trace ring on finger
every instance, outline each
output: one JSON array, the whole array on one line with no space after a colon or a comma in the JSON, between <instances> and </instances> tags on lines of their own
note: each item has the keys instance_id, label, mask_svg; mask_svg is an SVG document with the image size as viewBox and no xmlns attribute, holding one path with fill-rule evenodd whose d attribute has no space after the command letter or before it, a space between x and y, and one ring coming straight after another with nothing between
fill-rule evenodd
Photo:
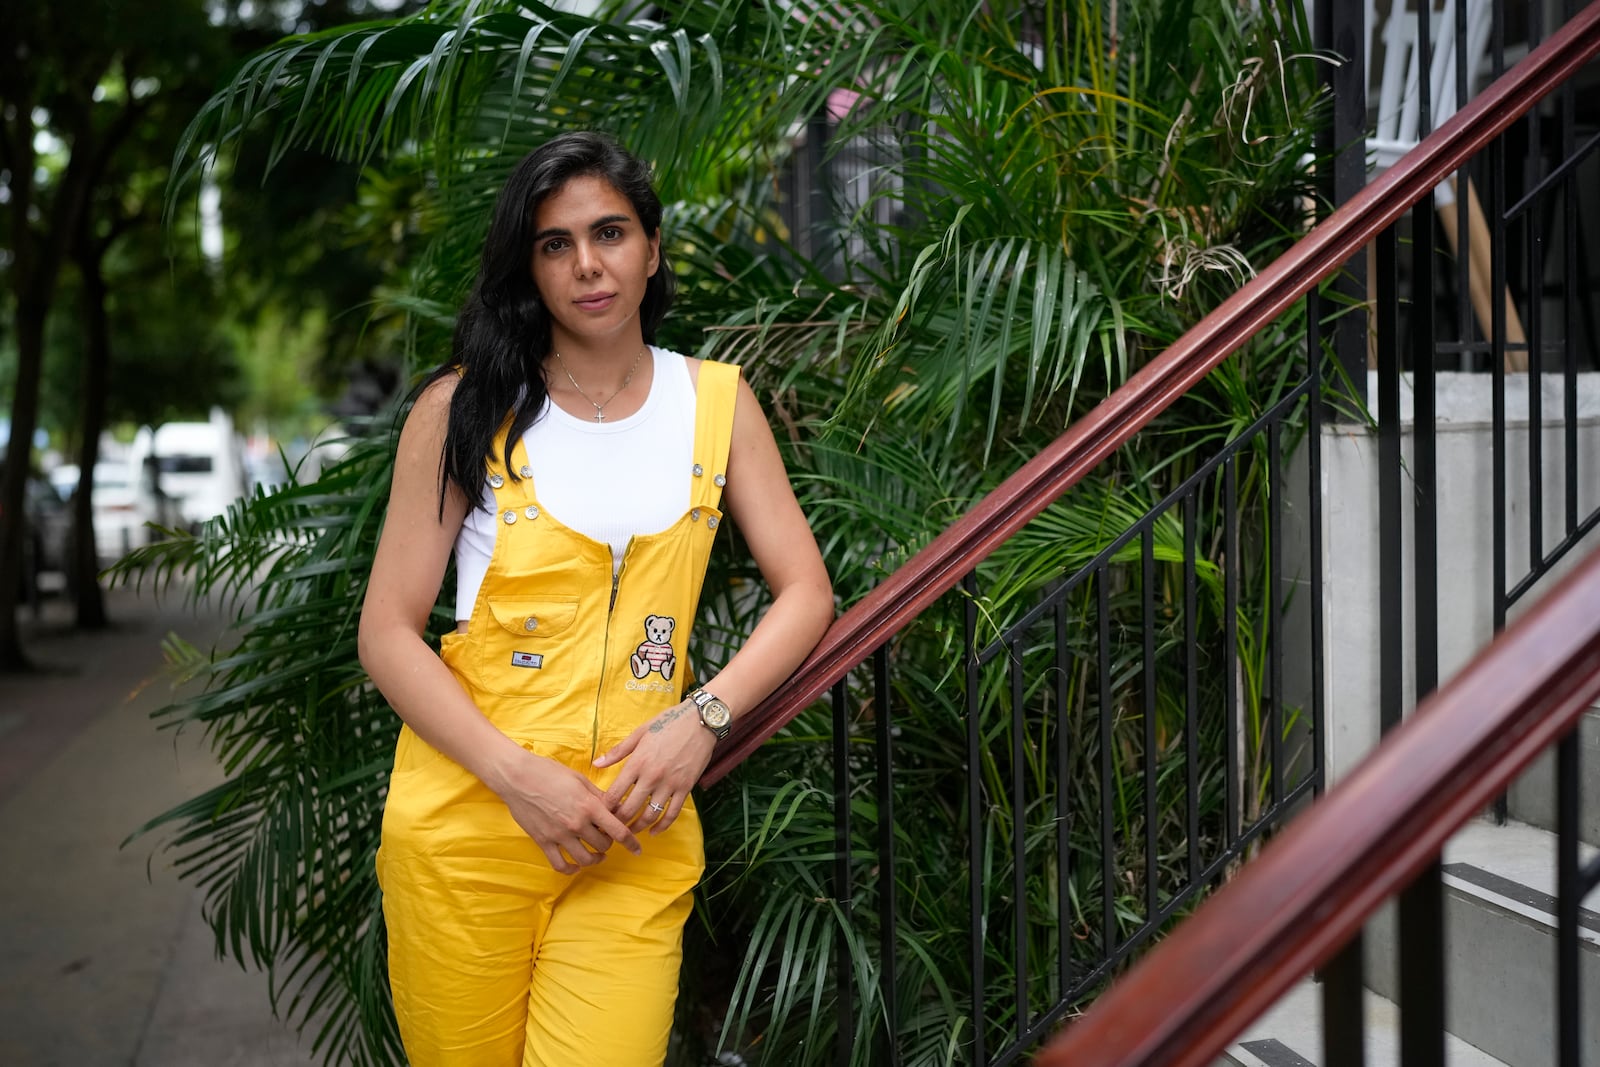
<instances>
[{"instance_id":1,"label":"ring on finger","mask_svg":"<svg viewBox=\"0 0 1600 1067\"><path fill-rule=\"evenodd\" d=\"M659 813L665 810L665 805L654 802L653 798L648 805L648 809L654 812Z\"/></svg>"}]
</instances>

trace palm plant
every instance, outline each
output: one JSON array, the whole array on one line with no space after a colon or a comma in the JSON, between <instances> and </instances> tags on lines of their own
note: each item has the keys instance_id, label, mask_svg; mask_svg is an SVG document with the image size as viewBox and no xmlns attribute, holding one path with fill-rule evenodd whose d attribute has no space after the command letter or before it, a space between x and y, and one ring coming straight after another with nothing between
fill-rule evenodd
<instances>
[{"instance_id":1,"label":"palm plant","mask_svg":"<svg viewBox=\"0 0 1600 1067\"><path fill-rule=\"evenodd\" d=\"M683 292L664 341L696 354L740 360L765 401L843 600L852 601L1141 364L1291 238L1313 110L1310 66L1282 43L1305 38L1298 2L1034 0L761 4L688 0L657 6L662 21L587 18L506 0L438 0L418 16L288 40L248 60L196 119L178 151L186 167L171 196L249 136L363 160L375 172L420 167L430 178L428 261L390 296L415 322L417 350L440 352L451 309L470 281L490 202L514 160L551 133L574 126L604 127L656 162ZM200 534L142 550L118 569L127 580L192 575L195 593L230 593L244 625L231 652L173 649L207 691L166 711L170 722L203 724L230 773L224 784L159 819L185 871L208 888L208 915L231 954L272 967L279 1005L297 1020L319 1019L318 1047L328 1062L387 1063L399 1055L387 999L372 853L396 722L355 666L353 625L384 504L394 421L385 420L319 481L245 502ZM805 713L704 805L716 924L695 928L690 951L706 961L742 946L725 969L697 965L682 1001L684 1062L717 1043L773 1064L829 1060L835 982L877 988L871 886L850 902L832 900L831 718ZM957 1061L967 1038L958 1005L975 996L960 947L965 914L942 873L963 867L959 708L946 695L960 606L953 600L896 638L893 713L909 768L895 779L908 862L901 867L900 1048L910 1063ZM985 627L1015 619L1050 581L1094 556L1128 521L1277 398L1291 362L1269 345L1249 352L980 570ZM1118 712L1117 753L1091 751L1068 783L1042 758L1024 768L1038 804L986 811L994 907L1056 915L1052 880L1030 880L1025 900L1005 900L1013 834L1035 847L1051 821L1051 791L1070 788L1085 811L1110 789L1128 840L1153 819L1169 852L1186 832L1162 805L1149 811L1096 768L1121 776L1143 756L1125 751L1136 714ZM792 231L782 191L801 129L829 132L832 151L867 146L880 162L835 196L836 219L821 233ZM707 580L697 656L716 663L762 605L737 536L723 541ZM1031 685L1028 726L1041 753L1094 709L1086 679L1074 679L1064 707ZM986 782L1009 778L1007 693L985 679ZM1073 934L1087 953L1094 938L1098 864L1073 869ZM875 771L864 756L852 770L857 827L873 826ZM862 1011L850 1042L865 1062L879 1017ZM1272 592L1256 580L1247 627L1273 616ZM1164 748L1185 712L1168 696L1158 703ZM1117 856L1119 900L1137 897L1134 859ZM1170 526L1157 526L1160 559L1181 559ZM1140 641L1117 647L1118 671L1132 677ZM1214 580L1206 597L1211 620L1224 609ZM1057 951L1053 934L1030 948L1036 960ZM852 853L873 854L863 828ZM1181 643L1168 623L1158 647Z\"/></svg>"}]
</instances>

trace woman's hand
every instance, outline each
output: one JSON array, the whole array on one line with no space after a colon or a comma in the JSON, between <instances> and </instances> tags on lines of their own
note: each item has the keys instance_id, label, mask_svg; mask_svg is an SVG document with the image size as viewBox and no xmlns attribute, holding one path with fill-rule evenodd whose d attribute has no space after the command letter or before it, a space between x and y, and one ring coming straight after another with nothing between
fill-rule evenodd
<instances>
[{"instance_id":1,"label":"woman's hand","mask_svg":"<svg viewBox=\"0 0 1600 1067\"><path fill-rule=\"evenodd\" d=\"M649 827L651 834L660 834L672 825L710 759L717 738L700 722L698 709L686 699L638 727L632 734L594 761L595 767L608 767L627 759L617 779L605 793L605 802L621 821L638 828Z\"/></svg>"},{"instance_id":2,"label":"woman's hand","mask_svg":"<svg viewBox=\"0 0 1600 1067\"><path fill-rule=\"evenodd\" d=\"M496 776L495 792L502 798L515 821L543 850L556 872L575 875L580 868L600 863L611 846L618 843L638 855L641 846L633 833L613 811L606 794L581 774L550 759L522 750L524 755Z\"/></svg>"}]
</instances>

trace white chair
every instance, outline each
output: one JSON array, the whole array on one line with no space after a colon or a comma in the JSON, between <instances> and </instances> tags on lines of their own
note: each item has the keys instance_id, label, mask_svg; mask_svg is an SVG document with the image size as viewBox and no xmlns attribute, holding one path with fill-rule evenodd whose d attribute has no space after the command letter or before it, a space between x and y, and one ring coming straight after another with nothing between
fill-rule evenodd
<instances>
[{"instance_id":1,"label":"white chair","mask_svg":"<svg viewBox=\"0 0 1600 1067\"><path fill-rule=\"evenodd\" d=\"M1394 8L1379 27L1373 0L1366 0L1368 81L1378 87L1376 121L1366 144L1374 174L1388 168L1420 141L1422 53L1418 45L1418 12L1403 0L1394 0ZM1429 3L1431 54L1428 74L1432 128L1437 128L1457 112L1457 52L1455 0L1423 0ZM1492 337L1491 236L1473 184L1467 180L1465 194L1468 217L1469 296L1483 336ZM1468 94L1475 92L1484 67L1492 21L1492 0L1464 0L1466 19L1465 63ZM1505 363L1507 371L1526 371L1526 347L1525 336L1521 320L1509 292L1503 293L1507 349ZM1435 206L1452 253L1460 257L1458 210L1453 178L1435 188ZM1382 71L1372 68L1373 37L1382 37Z\"/></svg>"}]
</instances>

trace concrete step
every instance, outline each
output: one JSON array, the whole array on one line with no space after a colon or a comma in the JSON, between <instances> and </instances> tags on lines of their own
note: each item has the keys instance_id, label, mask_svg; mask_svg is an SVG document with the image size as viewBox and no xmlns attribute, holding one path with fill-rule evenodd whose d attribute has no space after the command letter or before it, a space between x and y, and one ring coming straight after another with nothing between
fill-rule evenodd
<instances>
[{"instance_id":1,"label":"concrete step","mask_svg":"<svg viewBox=\"0 0 1600 1067\"><path fill-rule=\"evenodd\" d=\"M1600 710L1591 710L1581 719L1578 733L1580 753L1580 807L1579 838L1590 845L1600 846ZM1555 832L1555 794L1554 755L1550 752L1539 759L1521 776L1508 793L1508 807L1511 818L1550 831Z\"/></svg>"},{"instance_id":2,"label":"concrete step","mask_svg":"<svg viewBox=\"0 0 1600 1067\"><path fill-rule=\"evenodd\" d=\"M1481 819L1467 825L1447 846L1444 857L1446 945L1448 977L1447 1030L1512 1067L1544 1067L1555 1062L1555 893L1556 839L1552 833L1517 821L1500 827ZM1395 910L1390 906L1368 924L1366 984L1388 999L1398 999ZM1600 1002L1600 902L1592 895L1580 918L1580 988L1587 1004ZM1582 1039L1583 1062L1600 1064L1600 1012L1584 1011ZM1584 863L1597 853L1593 846L1580 849Z\"/></svg>"},{"instance_id":3,"label":"concrete step","mask_svg":"<svg viewBox=\"0 0 1600 1067\"><path fill-rule=\"evenodd\" d=\"M1216 1067L1323 1067L1321 985L1308 980L1297 986L1268 1013L1256 1021L1228 1051ZM1365 1047L1367 1067L1399 1067L1399 1010L1393 1002L1368 991L1365 1003L1366 1033ZM1454 1035L1446 1035L1447 1062L1453 1067L1507 1067L1504 1063Z\"/></svg>"}]
</instances>

